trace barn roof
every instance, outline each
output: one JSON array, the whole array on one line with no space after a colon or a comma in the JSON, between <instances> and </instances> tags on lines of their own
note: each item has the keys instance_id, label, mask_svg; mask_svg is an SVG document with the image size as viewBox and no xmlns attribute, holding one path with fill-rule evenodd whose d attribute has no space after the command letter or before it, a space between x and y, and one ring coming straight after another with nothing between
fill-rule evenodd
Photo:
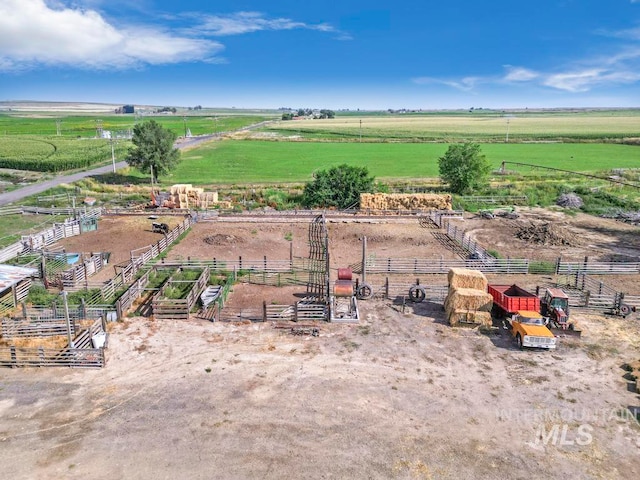
<instances>
[{"instance_id":1,"label":"barn roof","mask_svg":"<svg viewBox=\"0 0 640 480\"><path fill-rule=\"evenodd\" d=\"M33 268L29 268L14 266L12 265L0 264L0 291L3 291L13 286L23 280L27 278L38 274L38 270Z\"/></svg>"}]
</instances>

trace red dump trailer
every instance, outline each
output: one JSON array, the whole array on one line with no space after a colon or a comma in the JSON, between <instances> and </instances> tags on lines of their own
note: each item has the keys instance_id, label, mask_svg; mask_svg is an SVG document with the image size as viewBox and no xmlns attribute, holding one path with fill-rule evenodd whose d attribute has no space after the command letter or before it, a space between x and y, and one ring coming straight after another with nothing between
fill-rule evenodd
<instances>
[{"instance_id":1,"label":"red dump trailer","mask_svg":"<svg viewBox=\"0 0 640 480\"><path fill-rule=\"evenodd\" d=\"M506 315L511 315L521 311L525 311L540 312L540 299L534 294L514 284L515 285L488 285L488 293L492 295L494 304L500 312Z\"/></svg>"}]
</instances>

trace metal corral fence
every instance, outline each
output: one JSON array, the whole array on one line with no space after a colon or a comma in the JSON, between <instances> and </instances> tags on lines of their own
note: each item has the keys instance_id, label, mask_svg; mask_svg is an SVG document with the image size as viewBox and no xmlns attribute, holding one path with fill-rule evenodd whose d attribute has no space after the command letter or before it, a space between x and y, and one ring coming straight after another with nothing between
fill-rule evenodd
<instances>
[{"instance_id":1,"label":"metal corral fence","mask_svg":"<svg viewBox=\"0 0 640 480\"><path fill-rule=\"evenodd\" d=\"M123 289L128 290L130 283L135 281L139 270L145 266L145 263L149 262L158 256L168 248L177 239L191 227L191 221L188 217L158 242L155 244L135 250L131 254L131 260L127 263L114 266L121 271L115 277L104 282L96 283L85 281L84 285L78 285L64 289L68 291L91 290L95 290L95 295L86 302L90 304L97 303L103 303L111 300ZM127 310L118 308L118 319L122 318L122 313Z\"/></svg>"},{"instance_id":2,"label":"metal corral fence","mask_svg":"<svg viewBox=\"0 0 640 480\"><path fill-rule=\"evenodd\" d=\"M163 252L191 227L193 222L191 217L185 217L182 222L157 242L157 243L131 251L131 264L136 268L138 268L158 257Z\"/></svg>"},{"instance_id":3,"label":"metal corral fence","mask_svg":"<svg viewBox=\"0 0 640 480\"><path fill-rule=\"evenodd\" d=\"M0 250L0 263L3 263L16 257L22 253L41 250L63 238L74 236L81 234L83 227L86 223L86 218L97 218L100 214L100 209L91 209L84 212L78 220L68 220L63 223L56 223L51 227L44 230L36 234L22 236L21 240L10 245Z\"/></svg>"},{"instance_id":4,"label":"metal corral fence","mask_svg":"<svg viewBox=\"0 0 640 480\"><path fill-rule=\"evenodd\" d=\"M0 367L50 367L57 366L91 368L103 367L105 363L104 346L94 349L93 340L96 336L103 335L106 340L106 333L103 327L103 321L97 320L88 327L77 334L73 340L73 349L68 346L61 349L38 347L19 347L15 346L0 347Z\"/></svg>"},{"instance_id":5,"label":"metal corral fence","mask_svg":"<svg viewBox=\"0 0 640 480\"><path fill-rule=\"evenodd\" d=\"M28 307L23 304L21 316L3 317L0 321L2 336L6 338L23 337L44 337L58 335L67 333L66 316L63 306L32 306ZM77 323L82 320L105 321L115 319L116 315L114 307L109 305L99 306L89 306L82 304L80 305L69 305L68 313L71 332L75 334L78 330Z\"/></svg>"},{"instance_id":6,"label":"metal corral fence","mask_svg":"<svg viewBox=\"0 0 640 480\"><path fill-rule=\"evenodd\" d=\"M95 253L87 258L83 259L81 263L61 272L57 273L50 283L57 285L64 289L72 288L82 284L82 285L87 286L88 278L103 269L106 265L105 259L103 253Z\"/></svg>"},{"instance_id":7,"label":"metal corral fence","mask_svg":"<svg viewBox=\"0 0 640 480\"><path fill-rule=\"evenodd\" d=\"M568 275L562 280L558 282L559 286L563 287L570 299L570 306L598 310L618 310L622 305L626 305L640 309L640 295L629 295L619 291L607 285L603 282L584 273L577 273L573 275Z\"/></svg>"},{"instance_id":8,"label":"metal corral fence","mask_svg":"<svg viewBox=\"0 0 640 480\"><path fill-rule=\"evenodd\" d=\"M261 322L274 321L281 322L290 321L294 322L305 321L326 321L328 318L328 307L326 304L311 302L301 301L292 305L278 304L267 304L264 301L262 308L222 308L216 320L223 322Z\"/></svg>"},{"instance_id":9,"label":"metal corral fence","mask_svg":"<svg viewBox=\"0 0 640 480\"><path fill-rule=\"evenodd\" d=\"M529 260L523 259L489 259L483 260L469 259L465 260L447 259L385 258L378 258L371 256L366 261L366 273L423 274L441 274L448 273L451 268L465 268L477 270L487 273L520 274L525 274L529 272ZM362 273L361 264L355 264L351 267L358 273Z\"/></svg>"},{"instance_id":10,"label":"metal corral fence","mask_svg":"<svg viewBox=\"0 0 640 480\"><path fill-rule=\"evenodd\" d=\"M170 277L152 299L152 308L154 318L158 320L169 319L189 319L191 311L200 297L199 296L207 285L210 274L208 267L205 267L196 280L185 280L179 281L174 278L178 272ZM180 299L168 298L166 297L168 289L172 288L177 283L186 283L192 284L192 285L185 297Z\"/></svg>"},{"instance_id":11,"label":"metal corral fence","mask_svg":"<svg viewBox=\"0 0 640 480\"><path fill-rule=\"evenodd\" d=\"M32 283L31 279L27 278L16 284L13 288L9 288L0 294L0 315L5 314L18 306L20 302L28 296Z\"/></svg>"}]
</instances>

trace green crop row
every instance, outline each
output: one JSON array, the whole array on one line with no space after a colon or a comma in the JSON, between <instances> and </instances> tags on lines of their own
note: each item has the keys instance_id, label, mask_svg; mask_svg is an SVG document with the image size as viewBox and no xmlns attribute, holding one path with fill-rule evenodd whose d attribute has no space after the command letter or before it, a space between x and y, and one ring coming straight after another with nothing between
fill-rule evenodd
<instances>
[{"instance_id":1,"label":"green crop row","mask_svg":"<svg viewBox=\"0 0 640 480\"><path fill-rule=\"evenodd\" d=\"M46 172L57 172L88 167L107 160L111 159L111 145L108 140L98 139L72 139L61 137L24 136L5 136L0 138L0 168ZM123 158L126 152L128 142L119 142L113 147L117 158Z\"/></svg>"}]
</instances>

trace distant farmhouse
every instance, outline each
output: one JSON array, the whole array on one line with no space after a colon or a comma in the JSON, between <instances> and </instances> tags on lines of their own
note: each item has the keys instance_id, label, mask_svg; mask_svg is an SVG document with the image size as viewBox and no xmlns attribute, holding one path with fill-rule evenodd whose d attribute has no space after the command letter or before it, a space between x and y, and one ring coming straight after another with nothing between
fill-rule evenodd
<instances>
[{"instance_id":1,"label":"distant farmhouse","mask_svg":"<svg viewBox=\"0 0 640 480\"><path fill-rule=\"evenodd\" d=\"M133 105L124 105L124 106L116 108L115 111L116 114L131 114L135 113L134 110L135 110Z\"/></svg>"}]
</instances>

